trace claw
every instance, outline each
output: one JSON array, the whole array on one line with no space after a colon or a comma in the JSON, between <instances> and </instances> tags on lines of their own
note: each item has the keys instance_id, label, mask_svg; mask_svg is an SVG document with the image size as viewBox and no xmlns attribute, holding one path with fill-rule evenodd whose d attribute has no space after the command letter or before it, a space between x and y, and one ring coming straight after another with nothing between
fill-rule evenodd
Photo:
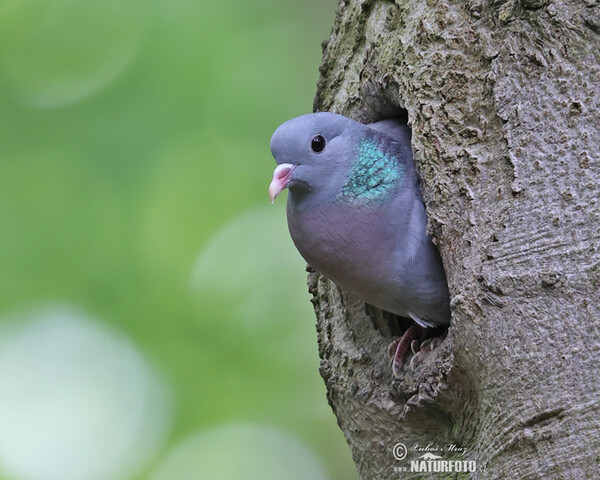
<instances>
[{"instance_id":1,"label":"claw","mask_svg":"<svg viewBox=\"0 0 600 480\"><path fill-rule=\"evenodd\" d=\"M397 361L399 360L394 359L392 362L392 371L394 378L400 378L400 372L403 362L402 360Z\"/></svg>"},{"instance_id":2,"label":"claw","mask_svg":"<svg viewBox=\"0 0 600 480\"><path fill-rule=\"evenodd\" d=\"M411 359L409 363L409 367L411 372L414 372L415 365L414 365L417 357L416 353Z\"/></svg>"},{"instance_id":3,"label":"claw","mask_svg":"<svg viewBox=\"0 0 600 480\"><path fill-rule=\"evenodd\" d=\"M409 365L411 372L414 372L414 370L416 363L420 362L424 356L422 349L421 351L417 352L411 359Z\"/></svg>"},{"instance_id":4,"label":"claw","mask_svg":"<svg viewBox=\"0 0 600 480\"><path fill-rule=\"evenodd\" d=\"M400 342L401 338L397 338L392 342L388 348L387 354L390 359L393 359L399 342Z\"/></svg>"},{"instance_id":5,"label":"claw","mask_svg":"<svg viewBox=\"0 0 600 480\"><path fill-rule=\"evenodd\" d=\"M432 342L432 340L431 338L427 338L429 339L424 340L421 345L421 350L425 351L429 351L431 349L430 346Z\"/></svg>"},{"instance_id":6,"label":"claw","mask_svg":"<svg viewBox=\"0 0 600 480\"><path fill-rule=\"evenodd\" d=\"M429 338L425 340L421 343L421 347L419 351L414 354L410 361L409 367L413 372L417 363L422 361L425 357L427 353L431 351L440 346L444 339L445 338L439 337L435 337L433 338Z\"/></svg>"},{"instance_id":7,"label":"claw","mask_svg":"<svg viewBox=\"0 0 600 480\"><path fill-rule=\"evenodd\" d=\"M416 339L412 341L410 347L413 354L416 354L419 350L421 343L419 340Z\"/></svg>"}]
</instances>

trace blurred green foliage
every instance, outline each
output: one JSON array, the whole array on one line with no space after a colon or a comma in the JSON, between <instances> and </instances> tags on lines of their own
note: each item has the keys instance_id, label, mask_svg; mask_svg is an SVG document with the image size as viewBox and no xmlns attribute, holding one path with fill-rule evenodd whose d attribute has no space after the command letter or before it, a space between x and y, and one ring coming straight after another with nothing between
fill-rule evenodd
<instances>
[{"instance_id":1,"label":"blurred green foliage","mask_svg":"<svg viewBox=\"0 0 600 480\"><path fill-rule=\"evenodd\" d=\"M140 0L4 0L0 5L0 308L4 311L50 301L69 303L112 325L135 342L165 380L173 396L173 423L167 441L142 478L174 447L192 433L230 422L253 422L275 427L296 436L317 454L332 480L356 478L346 444L326 403L324 387L319 376L313 315L305 283L304 263L292 246L285 229L284 197L270 207L266 192L274 165L268 147L271 132L284 120L311 110L323 41L333 21L334 1L246 0L144 2Z\"/></svg>"}]
</instances>

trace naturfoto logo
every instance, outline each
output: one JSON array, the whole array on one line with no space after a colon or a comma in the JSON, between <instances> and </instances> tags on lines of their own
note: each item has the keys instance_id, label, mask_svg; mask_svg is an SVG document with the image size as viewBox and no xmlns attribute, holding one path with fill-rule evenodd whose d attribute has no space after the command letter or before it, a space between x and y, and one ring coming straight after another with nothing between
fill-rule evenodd
<instances>
[{"instance_id":1,"label":"naturfoto logo","mask_svg":"<svg viewBox=\"0 0 600 480\"><path fill-rule=\"evenodd\" d=\"M447 459L432 452L441 453L445 452L455 457L457 454L461 456L465 455L465 448L454 444L449 444L442 446L431 444L425 446L418 444L414 444L410 450L415 453L419 454L416 458L408 459L409 464L395 467L396 471L403 472L426 473L449 473L453 472L462 473L468 473L475 472L477 468L476 462L472 460L454 459ZM405 460L408 456L409 449L402 443L397 443L392 449L392 453L396 460L401 461Z\"/></svg>"}]
</instances>

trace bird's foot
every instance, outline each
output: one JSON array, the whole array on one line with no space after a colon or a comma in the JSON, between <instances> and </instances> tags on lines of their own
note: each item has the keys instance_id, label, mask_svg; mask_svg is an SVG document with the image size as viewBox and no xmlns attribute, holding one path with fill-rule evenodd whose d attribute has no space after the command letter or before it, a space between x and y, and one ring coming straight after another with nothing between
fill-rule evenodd
<instances>
[{"instance_id":1,"label":"bird's foot","mask_svg":"<svg viewBox=\"0 0 600 480\"><path fill-rule=\"evenodd\" d=\"M404 362L404 358L409 350L417 349L419 342L418 338L422 332L422 328L416 324L412 324L404 333L400 338L394 340L388 349L388 355L392 360L392 371L395 378L400 378L400 371Z\"/></svg>"},{"instance_id":2,"label":"bird's foot","mask_svg":"<svg viewBox=\"0 0 600 480\"><path fill-rule=\"evenodd\" d=\"M402 336L394 340L388 348L388 355L392 360L392 371L395 378L400 378L400 371L403 365L405 356L411 351L413 355L410 361L409 366L410 370L414 371L415 366L425 358L427 354L439 346L445 338L445 335L423 339L423 328L416 324L413 324L406 330Z\"/></svg>"}]
</instances>

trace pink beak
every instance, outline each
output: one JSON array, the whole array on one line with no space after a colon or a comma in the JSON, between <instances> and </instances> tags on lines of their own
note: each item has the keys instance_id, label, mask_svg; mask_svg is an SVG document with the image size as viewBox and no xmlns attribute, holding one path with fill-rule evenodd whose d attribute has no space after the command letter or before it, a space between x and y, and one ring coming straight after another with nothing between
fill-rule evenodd
<instances>
[{"instance_id":1,"label":"pink beak","mask_svg":"<svg viewBox=\"0 0 600 480\"><path fill-rule=\"evenodd\" d=\"M289 182L291 174L296 167L296 165L283 163L277 166L273 174L273 178L270 184L268 192L271 203L273 203L275 199L287 186Z\"/></svg>"}]
</instances>

